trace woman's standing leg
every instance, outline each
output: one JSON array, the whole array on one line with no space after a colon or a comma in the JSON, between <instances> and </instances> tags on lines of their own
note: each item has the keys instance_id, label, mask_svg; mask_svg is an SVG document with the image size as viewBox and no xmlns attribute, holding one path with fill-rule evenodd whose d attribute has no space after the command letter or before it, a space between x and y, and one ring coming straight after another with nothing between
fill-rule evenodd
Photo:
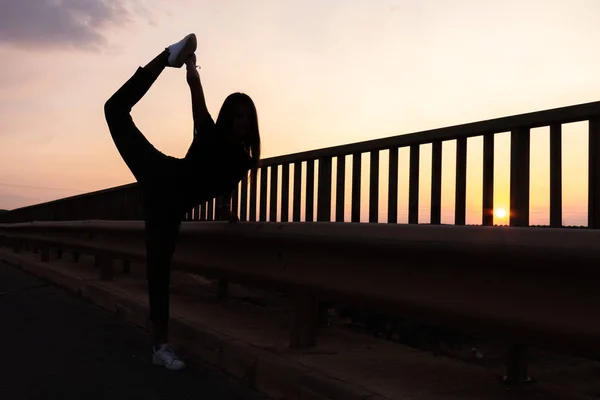
<instances>
[{"instance_id":1,"label":"woman's standing leg","mask_svg":"<svg viewBox=\"0 0 600 400\"><path fill-rule=\"evenodd\" d=\"M150 314L149 320L153 338L154 349L153 362L158 365L162 365L169 369L178 370L185 367L185 363L178 358L168 344L169 340L169 334L168 330L170 315L170 295L171 261L175 249L180 227L181 216L177 213L163 209L158 209L151 205L147 209L147 217L145 222L146 238L147 272L149 303Z\"/></svg>"}]
</instances>

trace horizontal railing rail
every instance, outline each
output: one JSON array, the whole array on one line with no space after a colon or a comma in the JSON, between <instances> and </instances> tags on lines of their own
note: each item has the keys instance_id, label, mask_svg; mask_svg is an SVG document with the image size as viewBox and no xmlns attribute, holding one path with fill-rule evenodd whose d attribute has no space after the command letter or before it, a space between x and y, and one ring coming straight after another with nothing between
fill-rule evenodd
<instances>
[{"instance_id":1,"label":"horizontal railing rail","mask_svg":"<svg viewBox=\"0 0 600 400\"><path fill-rule=\"evenodd\" d=\"M467 139L478 136L483 138L482 225L494 225L494 143L496 134L510 132L510 226L529 226L530 188L530 130L536 128L549 126L550 146L550 227L563 226L562 185L562 125L570 123L587 121L589 125L588 168L588 228L600 228L600 102L589 103L437 129L263 159L257 180L242 181L231 199L213 200L197 206L186 215L188 220L204 221L217 219L216 201L228 201L243 221L297 222L306 221L361 222L361 195L363 176L362 154L369 154L368 222L375 223L380 221L380 154L385 151L389 153L387 176L387 200L386 223L398 223L398 204L399 148L410 148L408 195L408 223L419 224L420 152L422 145L431 145L431 193L429 222L434 225L441 224L442 151L444 142L456 141L454 224L466 225ZM81 220L85 219L138 220L143 217L141 193L136 183L14 210L0 216L0 221L13 223L37 220ZM346 168L350 170L350 198L346 199ZM349 206L350 216L345 215Z\"/></svg>"},{"instance_id":2,"label":"horizontal railing rail","mask_svg":"<svg viewBox=\"0 0 600 400\"><path fill-rule=\"evenodd\" d=\"M294 302L290 344L295 347L315 346L317 302L323 298L446 326L499 337L515 343L543 345L588 356L600 356L600 319L596 317L600 304L596 281L597 261L600 256L600 231L567 229L464 227L417 225L309 223L305 224L281 223L272 224L252 223L229 224L220 222L199 224L187 222L183 224L173 263L175 269L249 285L287 291ZM48 261L50 248L92 254L102 266L103 277L111 279L113 260L141 261L145 259L143 222L88 221L82 222L7 224L0 226L0 240L18 251L26 244L41 247L42 261Z\"/></svg>"}]
</instances>

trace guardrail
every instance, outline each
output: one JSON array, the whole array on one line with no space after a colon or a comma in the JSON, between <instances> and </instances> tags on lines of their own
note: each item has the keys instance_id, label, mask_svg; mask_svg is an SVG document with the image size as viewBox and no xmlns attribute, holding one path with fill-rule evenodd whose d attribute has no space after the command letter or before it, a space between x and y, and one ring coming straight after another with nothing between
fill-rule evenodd
<instances>
[{"instance_id":1,"label":"guardrail","mask_svg":"<svg viewBox=\"0 0 600 400\"><path fill-rule=\"evenodd\" d=\"M597 282L597 262L600 257L600 231L571 229L411 225L311 223L248 223L230 224L219 222L201 224L184 222L173 263L174 269L258 287L283 290L289 293L293 307L289 346L298 348L315 346L317 337L316 320L318 300L324 299L357 305L401 316L498 337L520 345L535 344L588 356L600 356L600 299ZM49 261L51 249L95 255L103 279L114 279L114 260L145 261L143 222L88 221L84 222L44 222L0 225L0 239L19 252L25 245L41 247L41 261ZM513 353L508 375L515 379L515 357Z\"/></svg>"},{"instance_id":2,"label":"guardrail","mask_svg":"<svg viewBox=\"0 0 600 400\"><path fill-rule=\"evenodd\" d=\"M510 226L529 226L530 134L531 128L550 127L550 226L562 227L562 124L589 120L589 146L588 227L600 229L600 102L589 103L472 123L415 133L264 159L257 179L251 182L243 181L229 201L243 221L315 221L359 222L361 213L362 154L370 154L369 173L369 223L379 222L379 201L380 153L389 152L388 174L387 223L398 223L398 157L400 148L410 148L408 222L416 225L419 221L419 187L420 149L423 144L432 144L430 224L441 224L442 147L445 142L456 141L455 224L466 225L467 138L483 136L483 154L482 225L493 225L494 193L494 140L497 133L510 132L511 142L510 181ZM141 194L137 185L132 184L14 210L0 217L0 222L25 222L29 221L102 219L109 220L142 220ZM188 220L215 220L215 208L213 200L192 209L187 216ZM347 163L351 171L351 199L345 199ZM347 204L351 207L350 220L346 219L345 212ZM336 176L333 183L334 163Z\"/></svg>"}]
</instances>

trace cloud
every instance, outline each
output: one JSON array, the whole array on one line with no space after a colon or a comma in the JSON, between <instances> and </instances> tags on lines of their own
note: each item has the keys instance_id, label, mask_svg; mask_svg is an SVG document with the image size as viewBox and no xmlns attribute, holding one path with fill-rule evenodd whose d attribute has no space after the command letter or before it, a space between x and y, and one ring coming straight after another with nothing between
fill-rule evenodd
<instances>
[{"instance_id":1,"label":"cloud","mask_svg":"<svg viewBox=\"0 0 600 400\"><path fill-rule=\"evenodd\" d=\"M135 14L147 14L148 12L140 1L124 0L2 0L0 16L0 43L24 47L32 49L57 48L100 49L106 45L105 30L113 26L122 26L132 22ZM133 6L134 12L129 11L128 6Z\"/></svg>"}]
</instances>

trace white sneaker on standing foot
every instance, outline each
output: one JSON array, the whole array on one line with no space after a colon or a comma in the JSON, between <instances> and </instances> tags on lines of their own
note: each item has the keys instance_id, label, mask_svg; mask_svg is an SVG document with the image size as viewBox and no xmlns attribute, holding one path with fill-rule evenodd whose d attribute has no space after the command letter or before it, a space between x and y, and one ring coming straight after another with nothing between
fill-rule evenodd
<instances>
[{"instance_id":1,"label":"white sneaker on standing foot","mask_svg":"<svg viewBox=\"0 0 600 400\"><path fill-rule=\"evenodd\" d=\"M180 41L166 48L169 52L168 65L171 67L179 68L183 66L188 57L196 51L197 46L197 42L195 34L191 33L186 36Z\"/></svg>"},{"instance_id":2,"label":"white sneaker on standing foot","mask_svg":"<svg viewBox=\"0 0 600 400\"><path fill-rule=\"evenodd\" d=\"M181 370L187 366L182 360L181 361L170 346L169 344L162 344L162 345L154 347L153 360L153 364L163 366L170 370Z\"/></svg>"}]
</instances>

